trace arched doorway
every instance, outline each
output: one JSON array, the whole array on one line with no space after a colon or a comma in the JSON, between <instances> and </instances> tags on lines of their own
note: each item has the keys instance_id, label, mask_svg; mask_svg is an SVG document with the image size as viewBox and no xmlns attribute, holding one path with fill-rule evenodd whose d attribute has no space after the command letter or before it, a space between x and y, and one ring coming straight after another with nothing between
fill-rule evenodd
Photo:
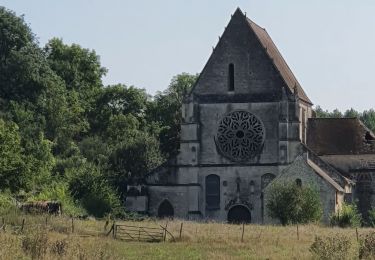
<instances>
[{"instance_id":1,"label":"arched doorway","mask_svg":"<svg viewBox=\"0 0 375 260\"><path fill-rule=\"evenodd\" d=\"M232 207L231 207L228 212L228 216L227 219L229 223L233 223L237 224L242 223L250 223L251 221L251 215L250 210L246 207L242 205L237 205Z\"/></svg>"},{"instance_id":2,"label":"arched doorway","mask_svg":"<svg viewBox=\"0 0 375 260\"><path fill-rule=\"evenodd\" d=\"M172 218L174 215L174 210L172 205L168 200L164 200L159 206L158 211L158 217L161 218Z\"/></svg>"}]
</instances>

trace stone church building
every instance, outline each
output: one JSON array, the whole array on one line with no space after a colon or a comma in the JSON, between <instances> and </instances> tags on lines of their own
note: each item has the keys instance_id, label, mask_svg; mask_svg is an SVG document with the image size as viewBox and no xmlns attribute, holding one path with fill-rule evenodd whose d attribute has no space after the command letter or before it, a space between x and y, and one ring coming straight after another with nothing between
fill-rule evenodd
<instances>
[{"instance_id":1,"label":"stone church building","mask_svg":"<svg viewBox=\"0 0 375 260\"><path fill-rule=\"evenodd\" d=\"M323 220L327 222L330 214L338 210L343 201L358 201L360 209L365 217L371 206L375 206L372 177L375 167L375 135L356 118L339 118L331 119L315 118L312 103L283 58L265 29L253 22L238 8L234 14L181 109L182 115L180 149L179 155L148 174L142 187L137 186L129 187L126 207L130 210L161 217L170 216L188 219L226 221L242 221L254 223L268 223L274 221L267 216L266 207L267 187L271 182L284 181L294 181L299 185L313 185L320 191L323 210Z\"/></svg>"}]
</instances>

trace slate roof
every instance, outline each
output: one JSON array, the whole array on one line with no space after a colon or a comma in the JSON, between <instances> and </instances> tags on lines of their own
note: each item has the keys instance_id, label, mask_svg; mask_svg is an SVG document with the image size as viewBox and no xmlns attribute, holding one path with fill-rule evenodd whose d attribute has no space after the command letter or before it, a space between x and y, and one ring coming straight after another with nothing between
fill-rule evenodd
<instances>
[{"instance_id":1,"label":"slate roof","mask_svg":"<svg viewBox=\"0 0 375 260\"><path fill-rule=\"evenodd\" d=\"M293 94L295 88L297 88L298 97L304 101L308 103L312 104L311 100L309 99L301 86L291 70L282 56L278 49L265 29L261 27L254 22L248 18L246 18L252 30L255 34L265 49L267 53L272 60L277 70L278 70L286 84ZM240 9L236 10L242 13Z\"/></svg>"},{"instance_id":2,"label":"slate roof","mask_svg":"<svg viewBox=\"0 0 375 260\"><path fill-rule=\"evenodd\" d=\"M357 118L309 118L307 126L307 146L318 155L345 155L368 154L375 154L375 135Z\"/></svg>"}]
</instances>

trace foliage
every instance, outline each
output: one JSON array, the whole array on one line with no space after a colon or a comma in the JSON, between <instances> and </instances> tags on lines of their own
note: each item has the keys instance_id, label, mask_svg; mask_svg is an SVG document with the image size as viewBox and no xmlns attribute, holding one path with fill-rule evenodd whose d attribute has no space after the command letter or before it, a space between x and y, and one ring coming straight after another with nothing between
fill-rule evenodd
<instances>
[{"instance_id":1,"label":"foliage","mask_svg":"<svg viewBox=\"0 0 375 260\"><path fill-rule=\"evenodd\" d=\"M316 236L314 241L310 247L310 251L319 259L327 260L332 259L348 259L350 249L351 245L351 242L348 237L344 236L334 236L324 237Z\"/></svg>"},{"instance_id":2,"label":"foliage","mask_svg":"<svg viewBox=\"0 0 375 260\"><path fill-rule=\"evenodd\" d=\"M61 181L55 181L50 184L46 185L41 188L41 191L36 194L29 197L28 200L31 201L58 201L62 203L62 213L71 216L81 216L86 214L85 210L77 206L72 197L68 188L68 183Z\"/></svg>"},{"instance_id":3,"label":"foliage","mask_svg":"<svg viewBox=\"0 0 375 260\"><path fill-rule=\"evenodd\" d=\"M183 73L174 77L173 78L167 90L157 93L154 102L149 104L148 109L148 120L151 121L156 122L160 125L161 129L159 136L162 154L167 158L169 158L176 155L179 147L180 130L180 124L182 120L182 117L180 109L184 100L185 96L189 93L198 77L198 75L192 75L185 73Z\"/></svg>"},{"instance_id":4,"label":"foliage","mask_svg":"<svg viewBox=\"0 0 375 260\"><path fill-rule=\"evenodd\" d=\"M374 259L375 257L375 232L373 231L372 231L369 233L361 236L361 237L359 241L359 258L362 259Z\"/></svg>"},{"instance_id":5,"label":"foliage","mask_svg":"<svg viewBox=\"0 0 375 260\"><path fill-rule=\"evenodd\" d=\"M335 226L344 227L359 227L361 226L362 218L360 213L358 212L357 205L353 203L349 204L343 203L340 210L337 212L331 215L330 219L331 223L331 225Z\"/></svg>"},{"instance_id":6,"label":"foliage","mask_svg":"<svg viewBox=\"0 0 375 260\"><path fill-rule=\"evenodd\" d=\"M22 156L22 150L20 136L17 125L12 122L6 122L0 118L0 189L8 188L14 191L20 188L24 173L24 164Z\"/></svg>"},{"instance_id":7,"label":"foliage","mask_svg":"<svg viewBox=\"0 0 375 260\"><path fill-rule=\"evenodd\" d=\"M273 182L268 191L269 194L267 198L266 205L270 217L278 219L282 225L297 223L307 223L320 220L322 213L321 204L319 194L315 189L309 186L300 186L293 182Z\"/></svg>"},{"instance_id":8,"label":"foliage","mask_svg":"<svg viewBox=\"0 0 375 260\"><path fill-rule=\"evenodd\" d=\"M368 223L371 227L375 227L375 208L370 208L372 209L368 211L368 216L369 220L367 221L370 223Z\"/></svg>"},{"instance_id":9,"label":"foliage","mask_svg":"<svg viewBox=\"0 0 375 260\"><path fill-rule=\"evenodd\" d=\"M315 109L316 116L319 118L350 118L355 117L360 119L366 126L367 127L374 132L375 132L375 110L371 109L367 110L362 111L364 112L359 112L352 108L347 110L343 113L336 109L331 112L327 110L323 110L319 105Z\"/></svg>"},{"instance_id":10,"label":"foliage","mask_svg":"<svg viewBox=\"0 0 375 260\"><path fill-rule=\"evenodd\" d=\"M15 199L11 196L10 192L3 192L1 193L0 194L0 215L3 216L11 213L18 210Z\"/></svg>"},{"instance_id":11,"label":"foliage","mask_svg":"<svg viewBox=\"0 0 375 260\"><path fill-rule=\"evenodd\" d=\"M159 142L153 137L145 133L140 133L127 142L122 142L118 144L109 159L109 170L108 174L110 174L114 184L122 191L125 191L128 180L133 180L133 182L140 181L144 176L147 173L162 163L162 157L159 150Z\"/></svg>"}]
</instances>

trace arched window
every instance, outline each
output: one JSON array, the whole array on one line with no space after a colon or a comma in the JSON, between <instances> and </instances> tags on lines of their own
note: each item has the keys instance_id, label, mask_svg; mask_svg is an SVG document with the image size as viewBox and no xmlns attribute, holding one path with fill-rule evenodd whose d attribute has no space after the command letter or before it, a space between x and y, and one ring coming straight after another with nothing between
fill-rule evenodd
<instances>
[{"instance_id":1,"label":"arched window","mask_svg":"<svg viewBox=\"0 0 375 260\"><path fill-rule=\"evenodd\" d=\"M228 72L228 91L234 91L234 65L232 62L230 65L229 63Z\"/></svg>"},{"instance_id":2,"label":"arched window","mask_svg":"<svg viewBox=\"0 0 375 260\"><path fill-rule=\"evenodd\" d=\"M298 179L295 180L297 186L300 187L302 186L302 180L298 178Z\"/></svg>"},{"instance_id":3,"label":"arched window","mask_svg":"<svg viewBox=\"0 0 375 260\"><path fill-rule=\"evenodd\" d=\"M206 175L205 183L206 203L206 208L209 209L220 209L220 177L217 175L212 174L207 176Z\"/></svg>"}]
</instances>

